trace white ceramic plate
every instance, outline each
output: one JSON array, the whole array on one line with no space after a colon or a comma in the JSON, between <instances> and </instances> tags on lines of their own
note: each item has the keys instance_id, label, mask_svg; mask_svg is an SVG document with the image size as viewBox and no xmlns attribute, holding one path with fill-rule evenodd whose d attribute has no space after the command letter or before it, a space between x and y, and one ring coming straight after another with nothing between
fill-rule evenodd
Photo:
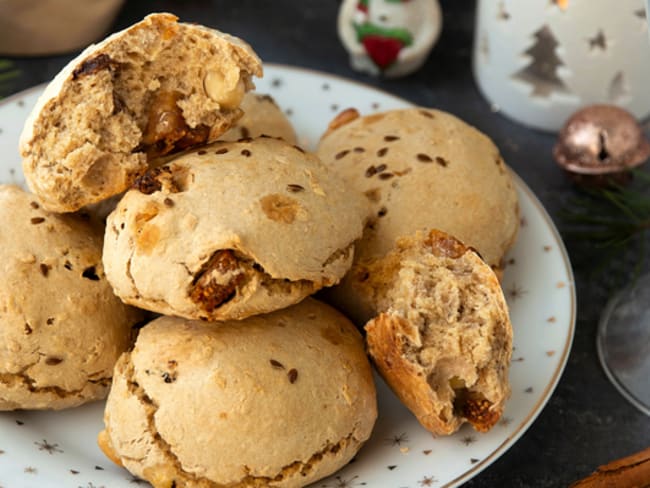
<instances>
[{"instance_id":1,"label":"white ceramic plate","mask_svg":"<svg viewBox=\"0 0 650 488\"><path fill-rule=\"evenodd\" d=\"M512 396L501 420L488 434L478 434L467 426L451 437L435 438L424 429L379 380L379 418L372 436L353 462L333 476L313 485L319 488L407 488L456 486L470 479L493 462L515 443L539 414L556 386L567 359L573 337L576 305L572 273L565 249L556 229L540 203L524 183L516 177L522 213L521 230L516 244L510 254L503 285L511 312L515 348L511 370ZM47 487L124 488L146 483L135 478L106 459L96 446L95 439L102 426L103 403L99 402L63 412L0 412L0 488L43 488ZM312 148L332 117L345 108L353 106L365 113L409 106L408 102L361 84L317 72L267 64L264 79L258 82L258 91L271 94L294 122L303 146ZM42 85L14 96L0 103L0 182L23 183L16 143L24 120L42 89Z\"/></svg>"}]
</instances>

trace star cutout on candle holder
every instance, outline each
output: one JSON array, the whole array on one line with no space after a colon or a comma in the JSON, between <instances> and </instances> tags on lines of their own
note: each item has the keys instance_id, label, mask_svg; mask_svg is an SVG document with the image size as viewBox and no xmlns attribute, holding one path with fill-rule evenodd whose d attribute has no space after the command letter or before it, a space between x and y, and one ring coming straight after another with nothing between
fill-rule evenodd
<instances>
[{"instance_id":1,"label":"star cutout on candle holder","mask_svg":"<svg viewBox=\"0 0 650 488\"><path fill-rule=\"evenodd\" d=\"M565 11L568 7L569 0L551 0L551 4L557 6L563 11Z\"/></svg>"},{"instance_id":2,"label":"star cutout on candle holder","mask_svg":"<svg viewBox=\"0 0 650 488\"><path fill-rule=\"evenodd\" d=\"M601 28L596 35L592 38L588 38L589 46L590 50L592 51L598 48L603 51L605 51L607 47L607 41L604 34Z\"/></svg>"}]
</instances>

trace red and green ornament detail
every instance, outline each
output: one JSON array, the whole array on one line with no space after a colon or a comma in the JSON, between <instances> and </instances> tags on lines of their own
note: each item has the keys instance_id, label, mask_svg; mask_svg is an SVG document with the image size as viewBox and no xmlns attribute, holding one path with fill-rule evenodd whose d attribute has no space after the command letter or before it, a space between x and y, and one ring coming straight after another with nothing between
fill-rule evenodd
<instances>
[{"instance_id":1,"label":"red and green ornament detail","mask_svg":"<svg viewBox=\"0 0 650 488\"><path fill-rule=\"evenodd\" d=\"M409 46L413 43L413 36L407 28L399 27L386 27L378 25L368 21L369 0L359 0L357 7L358 14L356 18L362 21L352 23L355 30L358 42L362 44L368 55L380 70L384 70L391 66L397 59L399 53L404 47ZM382 0L391 3L406 3L410 0Z\"/></svg>"}]
</instances>

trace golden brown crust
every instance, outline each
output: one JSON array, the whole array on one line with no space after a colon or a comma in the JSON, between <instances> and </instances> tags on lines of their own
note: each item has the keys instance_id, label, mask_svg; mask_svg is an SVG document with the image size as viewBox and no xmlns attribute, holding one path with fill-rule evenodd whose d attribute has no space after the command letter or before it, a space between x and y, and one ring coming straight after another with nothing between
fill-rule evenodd
<instances>
[{"instance_id":1,"label":"golden brown crust","mask_svg":"<svg viewBox=\"0 0 650 488\"><path fill-rule=\"evenodd\" d=\"M509 394L508 369L512 347L512 331L504 298L497 279L488 265L482 261L476 252L448 234L434 230L428 233L398 240L397 249L368 267L368 277L365 282L381 312L365 326L368 350L378 370L399 398L416 416L422 425L435 434L446 435L453 433L464 423L470 423L478 432L486 432L498 422Z\"/></svg>"},{"instance_id":2,"label":"golden brown crust","mask_svg":"<svg viewBox=\"0 0 650 488\"><path fill-rule=\"evenodd\" d=\"M325 137L337 129L360 117L360 113L354 108L348 108L338 114L335 118L331 120L326 131L322 137Z\"/></svg>"},{"instance_id":3,"label":"golden brown crust","mask_svg":"<svg viewBox=\"0 0 650 488\"><path fill-rule=\"evenodd\" d=\"M403 404L408 407L426 429L437 434L452 434L461 423L457 422L450 424L448 419L443 419L435 413L438 408L430 386L427 382L425 371L421 366L405 357L403 351L409 347L409 341L407 337L413 334L413 327L406 319L383 313L365 325L369 353L377 369Z\"/></svg>"},{"instance_id":4,"label":"golden brown crust","mask_svg":"<svg viewBox=\"0 0 650 488\"><path fill-rule=\"evenodd\" d=\"M115 464L118 466L122 467L123 463L119 457L115 452L110 441L110 437L106 429L100 431L97 437L97 443L101 450L103 454Z\"/></svg>"}]
</instances>

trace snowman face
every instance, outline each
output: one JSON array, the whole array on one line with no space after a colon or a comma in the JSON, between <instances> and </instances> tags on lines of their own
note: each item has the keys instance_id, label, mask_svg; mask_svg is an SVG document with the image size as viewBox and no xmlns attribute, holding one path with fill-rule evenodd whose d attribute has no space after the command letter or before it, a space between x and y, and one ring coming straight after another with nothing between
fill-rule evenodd
<instances>
[{"instance_id":1,"label":"snowman face","mask_svg":"<svg viewBox=\"0 0 650 488\"><path fill-rule=\"evenodd\" d=\"M350 53L352 65L355 69L375 75L382 74L391 77L404 75L414 71L421 66L437 38L441 27L441 13L437 0L343 0L338 17L339 36Z\"/></svg>"},{"instance_id":2,"label":"snowman face","mask_svg":"<svg viewBox=\"0 0 650 488\"><path fill-rule=\"evenodd\" d=\"M426 6L422 4L432 3L434 0L411 0L407 1L375 0L368 0L368 6L367 19L369 22L385 28L408 28L414 35L421 27L423 22L427 21L427 16L423 14L422 10Z\"/></svg>"}]
</instances>

